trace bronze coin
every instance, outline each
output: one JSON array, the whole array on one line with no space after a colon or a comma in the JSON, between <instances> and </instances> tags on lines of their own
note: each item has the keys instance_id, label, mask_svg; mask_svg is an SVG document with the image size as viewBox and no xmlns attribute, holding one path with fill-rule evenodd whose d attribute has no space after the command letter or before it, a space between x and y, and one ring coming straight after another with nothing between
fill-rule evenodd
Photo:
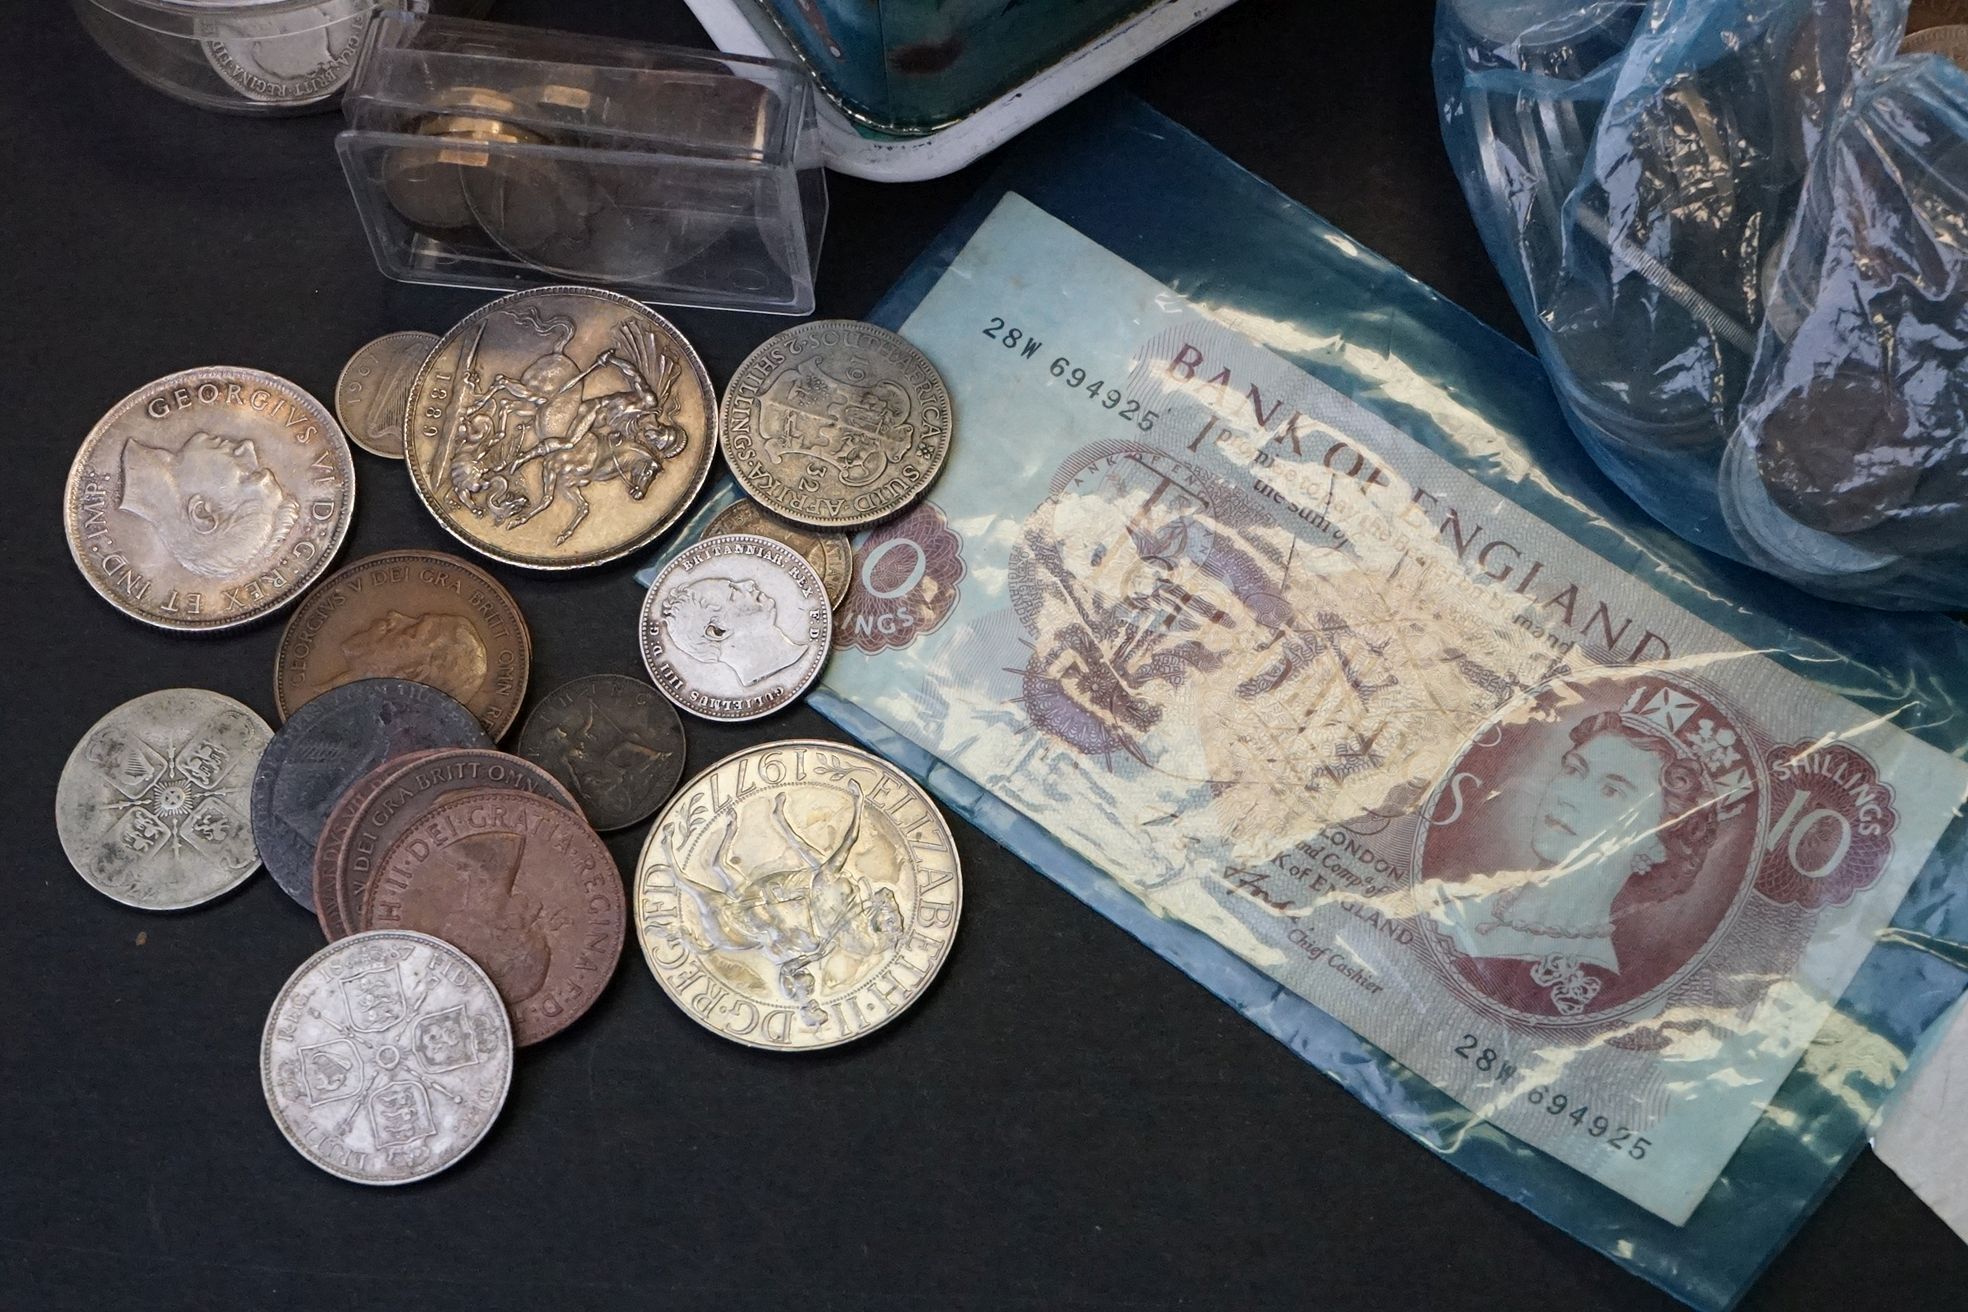
<instances>
[{"instance_id":1,"label":"bronze coin","mask_svg":"<svg viewBox=\"0 0 1968 1312\"><path fill-rule=\"evenodd\" d=\"M530 636L514 598L494 579L476 566L444 553L412 550L381 553L355 562L325 580L304 599L283 632L275 670L275 703L283 719L313 698L341 684L372 677L408 679L437 688L468 708L496 741L515 721L526 690L531 655Z\"/></svg>"},{"instance_id":2,"label":"bronze coin","mask_svg":"<svg viewBox=\"0 0 1968 1312\"><path fill-rule=\"evenodd\" d=\"M528 761L490 749L466 748L434 752L411 759L401 758L386 771L361 805L344 840L333 871L317 874L317 887L328 893L323 925L333 938L361 931L364 921L367 888L383 852L428 809L453 792L491 788L539 793L579 810L573 798L556 779Z\"/></svg>"},{"instance_id":3,"label":"bronze coin","mask_svg":"<svg viewBox=\"0 0 1968 1312\"><path fill-rule=\"evenodd\" d=\"M384 853L367 900L364 928L428 932L463 950L490 976L508 1006L516 1044L523 1046L550 1037L584 1014L604 989L620 958L627 926L625 887L608 849L577 812L532 794L508 790L470 790L454 794L426 810Z\"/></svg>"},{"instance_id":4,"label":"bronze coin","mask_svg":"<svg viewBox=\"0 0 1968 1312\"><path fill-rule=\"evenodd\" d=\"M540 699L518 734L515 750L573 790L588 821L599 831L619 830L646 819L669 798L682 776L687 751L681 721L668 699L646 681L618 675L594 675L561 686Z\"/></svg>"},{"instance_id":5,"label":"bronze coin","mask_svg":"<svg viewBox=\"0 0 1968 1312\"><path fill-rule=\"evenodd\" d=\"M329 814L316 845L311 876L316 913L328 941L333 942L350 935L355 930L345 922L335 897L333 884L348 838L361 811L383 785L399 768L412 762L438 753L443 749L424 749L389 758L361 777L344 792Z\"/></svg>"}]
</instances>

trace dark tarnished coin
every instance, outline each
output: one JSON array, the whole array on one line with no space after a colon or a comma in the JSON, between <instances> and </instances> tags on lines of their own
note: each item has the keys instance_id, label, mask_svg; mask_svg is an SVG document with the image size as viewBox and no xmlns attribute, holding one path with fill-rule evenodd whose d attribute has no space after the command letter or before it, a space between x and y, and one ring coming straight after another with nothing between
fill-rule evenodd
<instances>
[{"instance_id":1,"label":"dark tarnished coin","mask_svg":"<svg viewBox=\"0 0 1968 1312\"><path fill-rule=\"evenodd\" d=\"M684 730L675 709L656 689L642 680L616 675L597 675L575 680L552 691L535 706L522 728L517 745L518 753L541 767L572 791L589 823L601 831L621 829L645 820L671 795L682 775L686 757Z\"/></svg>"},{"instance_id":2,"label":"dark tarnished coin","mask_svg":"<svg viewBox=\"0 0 1968 1312\"><path fill-rule=\"evenodd\" d=\"M468 316L433 349L414 383L407 418L406 458L420 499L448 531L486 555L514 565L547 569L574 568L612 560L648 543L680 517L704 481L716 443L717 409L710 380L693 349L669 322L627 297L581 287L550 287L503 296Z\"/></svg>"},{"instance_id":3,"label":"dark tarnished coin","mask_svg":"<svg viewBox=\"0 0 1968 1312\"><path fill-rule=\"evenodd\" d=\"M119 401L88 434L70 470L64 504L64 523L72 556L93 589L124 612L150 625L187 632L220 630L247 623L288 605L325 571L349 530L356 474L347 442L325 408L290 382L257 370L213 367L183 371L152 383Z\"/></svg>"},{"instance_id":4,"label":"dark tarnished coin","mask_svg":"<svg viewBox=\"0 0 1968 1312\"><path fill-rule=\"evenodd\" d=\"M643 604L640 627L642 655L656 687L681 709L711 720L742 721L763 717L797 700L818 677L831 649L832 611L819 576L799 553L781 543L752 534L702 538L673 557L654 580Z\"/></svg>"},{"instance_id":5,"label":"dark tarnished coin","mask_svg":"<svg viewBox=\"0 0 1968 1312\"><path fill-rule=\"evenodd\" d=\"M861 1037L895 1018L921 995L940 970L954 940L962 906L962 879L953 838L937 806L913 780L879 757L834 743L798 740L764 744L730 756L688 782L654 823L635 880L635 920L645 956L665 993L697 1023L741 1044L782 1051L827 1048Z\"/></svg>"},{"instance_id":6,"label":"dark tarnished coin","mask_svg":"<svg viewBox=\"0 0 1968 1312\"><path fill-rule=\"evenodd\" d=\"M531 762L490 749L470 748L425 753L380 767L356 787L370 786L367 796L358 806L331 871L319 870L322 855L317 852L317 912L330 938L357 932L363 923L368 888L383 853L432 806L451 793L468 790L499 789L536 793L574 809L575 801L559 782Z\"/></svg>"},{"instance_id":7,"label":"dark tarnished coin","mask_svg":"<svg viewBox=\"0 0 1968 1312\"><path fill-rule=\"evenodd\" d=\"M852 580L852 545L846 534L813 530L786 522L764 510L755 502L741 499L719 511L701 533L702 538L734 534L752 534L781 542L800 553L820 576L831 606L838 609Z\"/></svg>"},{"instance_id":8,"label":"dark tarnished coin","mask_svg":"<svg viewBox=\"0 0 1968 1312\"><path fill-rule=\"evenodd\" d=\"M410 751L449 746L492 746L477 721L463 706L433 687L405 680L367 679L339 686L299 708L273 738L261 758L252 786L251 819L261 858L280 888L312 911L313 855L328 815L345 791L378 763Z\"/></svg>"},{"instance_id":9,"label":"dark tarnished coin","mask_svg":"<svg viewBox=\"0 0 1968 1312\"><path fill-rule=\"evenodd\" d=\"M456 947L422 933L382 932L347 938L320 950L297 970L278 993L264 1028L260 1058L263 1091L278 1128L299 1153L324 1170L355 1183L390 1186L427 1178L452 1165L480 1142L505 1104L513 1067L513 1038L505 1009L489 976Z\"/></svg>"},{"instance_id":10,"label":"dark tarnished coin","mask_svg":"<svg viewBox=\"0 0 1968 1312\"><path fill-rule=\"evenodd\" d=\"M411 385L428 352L440 340L436 334L402 330L373 340L358 350L339 375L334 394L334 408L347 437L368 452L387 458L404 458L404 417Z\"/></svg>"},{"instance_id":11,"label":"dark tarnished coin","mask_svg":"<svg viewBox=\"0 0 1968 1312\"><path fill-rule=\"evenodd\" d=\"M366 929L404 928L434 934L464 950L486 971L508 1005L516 1044L522 1047L554 1035L585 1013L604 989L619 959L627 925L625 886L609 852L585 821L570 809L531 794L504 789L458 792L430 808L384 853L367 901Z\"/></svg>"},{"instance_id":12,"label":"dark tarnished coin","mask_svg":"<svg viewBox=\"0 0 1968 1312\"><path fill-rule=\"evenodd\" d=\"M125 905L151 910L175 910L203 903L236 887L260 865L249 820L251 780L272 731L253 711L231 698L199 689L170 689L151 693L121 705L97 722L75 747L61 774L56 801L57 834L72 865L92 886Z\"/></svg>"},{"instance_id":13,"label":"dark tarnished coin","mask_svg":"<svg viewBox=\"0 0 1968 1312\"><path fill-rule=\"evenodd\" d=\"M947 459L952 427L952 403L947 387L930 360L902 337L873 325L847 320L819 320L798 325L767 340L739 365L726 389L722 406L722 449L737 481L766 509L793 522L820 529L849 530L876 524L906 510L926 493Z\"/></svg>"},{"instance_id":14,"label":"dark tarnished coin","mask_svg":"<svg viewBox=\"0 0 1968 1312\"><path fill-rule=\"evenodd\" d=\"M471 710L496 741L515 721L527 686L531 656L530 635L513 596L485 571L453 556L429 551L396 551L371 556L345 567L316 587L296 610L282 637L275 668L275 701L283 717L327 690L364 677L408 679L435 687Z\"/></svg>"},{"instance_id":15,"label":"dark tarnished coin","mask_svg":"<svg viewBox=\"0 0 1968 1312\"><path fill-rule=\"evenodd\" d=\"M445 749L432 749L406 753L383 762L364 775L346 790L330 812L316 845L311 883L315 911L329 942L345 937L354 932L342 916L336 898L335 882L350 835L361 811L380 789L397 767L438 754Z\"/></svg>"}]
</instances>

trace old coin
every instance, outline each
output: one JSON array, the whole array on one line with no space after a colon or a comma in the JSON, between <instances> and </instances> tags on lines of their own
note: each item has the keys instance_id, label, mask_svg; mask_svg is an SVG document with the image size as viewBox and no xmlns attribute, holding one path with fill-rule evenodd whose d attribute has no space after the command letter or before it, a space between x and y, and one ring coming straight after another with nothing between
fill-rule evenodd
<instances>
[{"instance_id":1,"label":"old coin","mask_svg":"<svg viewBox=\"0 0 1968 1312\"><path fill-rule=\"evenodd\" d=\"M621 829L645 820L672 794L683 773L686 754L683 726L671 704L645 681L618 675L595 675L564 684L540 700L526 720L517 742L517 753L543 768L573 793L590 824L602 831Z\"/></svg>"},{"instance_id":2,"label":"old coin","mask_svg":"<svg viewBox=\"0 0 1968 1312\"><path fill-rule=\"evenodd\" d=\"M722 407L723 452L737 480L763 507L787 519L814 528L848 530L873 525L901 513L924 495L948 458L953 405L946 384L928 359L902 337L872 325L844 319L802 323L767 340L739 365L726 390Z\"/></svg>"},{"instance_id":3,"label":"old coin","mask_svg":"<svg viewBox=\"0 0 1968 1312\"><path fill-rule=\"evenodd\" d=\"M678 707L710 720L741 721L759 718L792 703L817 679L831 649L832 613L821 578L797 552L781 543L752 534L700 539L674 557L657 576L644 600L640 624L642 654L655 685Z\"/></svg>"},{"instance_id":4,"label":"old coin","mask_svg":"<svg viewBox=\"0 0 1968 1312\"><path fill-rule=\"evenodd\" d=\"M1899 54L1936 53L1946 58L1958 67L1968 68L1968 24L1956 23L1910 31L1899 47Z\"/></svg>"},{"instance_id":5,"label":"old coin","mask_svg":"<svg viewBox=\"0 0 1968 1312\"><path fill-rule=\"evenodd\" d=\"M364 922L368 890L383 853L429 809L453 792L494 789L536 793L574 810L576 803L559 782L531 762L490 749L466 748L425 753L383 765L350 790L373 788L358 803L338 852L324 852L325 843L317 849L315 883L317 913L330 939L359 931Z\"/></svg>"},{"instance_id":6,"label":"old coin","mask_svg":"<svg viewBox=\"0 0 1968 1312\"><path fill-rule=\"evenodd\" d=\"M671 324L625 296L580 287L550 287L503 296L465 318L433 349L412 387L405 455L420 499L446 529L479 551L513 565L557 569L599 564L644 546L679 517L703 483L716 442L717 412L710 380L696 354Z\"/></svg>"},{"instance_id":7,"label":"old coin","mask_svg":"<svg viewBox=\"0 0 1968 1312\"><path fill-rule=\"evenodd\" d=\"M120 610L146 623L177 631L212 631L249 623L290 603L326 569L348 530L354 498L354 466L349 447L335 422L315 400L288 381L256 370L214 367L187 370L156 381L120 400L86 437L68 476L63 519L72 555L91 586Z\"/></svg>"},{"instance_id":8,"label":"old coin","mask_svg":"<svg viewBox=\"0 0 1968 1312\"><path fill-rule=\"evenodd\" d=\"M387 931L346 938L317 952L292 975L276 997L264 1030L259 1065L267 1103L284 1137L308 1160L334 1175L360 1184L393 1185L427 1178L454 1164L481 1141L502 1109L510 1086L514 1044L506 1011L488 974L454 946L420 933Z\"/></svg>"},{"instance_id":9,"label":"old coin","mask_svg":"<svg viewBox=\"0 0 1968 1312\"><path fill-rule=\"evenodd\" d=\"M321 832L334 805L353 783L381 762L413 750L457 746L492 746L471 712L443 693L424 684L394 679L366 679L342 685L301 706L272 739L261 758L253 780L250 815L261 858L279 886L303 906L313 910L313 858Z\"/></svg>"},{"instance_id":10,"label":"old coin","mask_svg":"<svg viewBox=\"0 0 1968 1312\"><path fill-rule=\"evenodd\" d=\"M626 900L622 878L607 848L578 814L538 796L506 789L458 792L430 808L384 854L367 898L365 929L405 928L433 933L462 949L483 967L508 1005L515 1042L522 1047L555 1035L587 1011L605 987L618 963L626 931Z\"/></svg>"},{"instance_id":11,"label":"old coin","mask_svg":"<svg viewBox=\"0 0 1968 1312\"><path fill-rule=\"evenodd\" d=\"M731 756L689 782L659 817L642 852L635 887L635 924L646 958L663 989L692 1019L723 1036L754 1047L784 1050L824 1049L866 1035L908 1008L933 980L950 950L961 910L961 875L955 845L939 810L919 786L886 761L854 749L820 741L787 741L755 747Z\"/></svg>"},{"instance_id":12,"label":"old coin","mask_svg":"<svg viewBox=\"0 0 1968 1312\"><path fill-rule=\"evenodd\" d=\"M330 811L316 845L313 861L311 884L314 908L327 938L331 942L355 932L342 916L335 896L335 879L356 820L397 767L438 754L443 748L409 752L385 761L369 771L348 788Z\"/></svg>"},{"instance_id":13,"label":"old coin","mask_svg":"<svg viewBox=\"0 0 1968 1312\"><path fill-rule=\"evenodd\" d=\"M209 65L247 100L296 108L326 99L341 90L350 77L365 35L378 6L374 0L321 0L317 3L262 16L196 19L193 25Z\"/></svg>"},{"instance_id":14,"label":"old coin","mask_svg":"<svg viewBox=\"0 0 1968 1312\"><path fill-rule=\"evenodd\" d=\"M791 524L763 510L756 502L741 499L719 511L705 528L701 536L710 537L734 534L750 534L770 538L785 544L801 554L820 576L831 606L837 609L846 595L851 579L853 550L846 534L817 531Z\"/></svg>"},{"instance_id":15,"label":"old coin","mask_svg":"<svg viewBox=\"0 0 1968 1312\"><path fill-rule=\"evenodd\" d=\"M364 677L407 679L433 686L472 710L495 741L513 725L524 697L531 661L531 638L515 600L496 580L476 566L444 553L398 550L371 556L345 567L316 587L296 610L283 635L275 666L275 700L283 718L324 691Z\"/></svg>"},{"instance_id":16,"label":"old coin","mask_svg":"<svg viewBox=\"0 0 1968 1312\"><path fill-rule=\"evenodd\" d=\"M366 451L387 458L404 458L404 417L411 385L428 352L439 340L436 334L401 330L370 341L356 352L339 375L334 394L335 412L348 438Z\"/></svg>"},{"instance_id":17,"label":"old coin","mask_svg":"<svg viewBox=\"0 0 1968 1312\"><path fill-rule=\"evenodd\" d=\"M151 910L175 910L203 903L241 884L260 864L248 818L251 783L272 731L253 711L231 698L199 689L171 689L151 693L123 704L98 721L74 748L61 774L56 801L56 830L71 865L95 888L125 905Z\"/></svg>"}]
</instances>

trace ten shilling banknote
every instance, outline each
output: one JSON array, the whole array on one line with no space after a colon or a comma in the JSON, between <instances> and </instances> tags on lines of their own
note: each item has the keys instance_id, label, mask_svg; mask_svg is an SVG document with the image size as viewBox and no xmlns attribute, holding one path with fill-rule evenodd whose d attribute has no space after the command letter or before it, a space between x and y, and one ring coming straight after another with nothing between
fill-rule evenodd
<instances>
[{"instance_id":1,"label":"ten shilling banknote","mask_svg":"<svg viewBox=\"0 0 1968 1312\"><path fill-rule=\"evenodd\" d=\"M1673 1223L1685 1222L1813 1037L1968 791L1964 765L1746 648L1015 194L1006 196L902 328L950 380L964 436L927 504L862 539L826 684L1041 825L1160 914L1198 928L1492 1122Z\"/></svg>"}]
</instances>

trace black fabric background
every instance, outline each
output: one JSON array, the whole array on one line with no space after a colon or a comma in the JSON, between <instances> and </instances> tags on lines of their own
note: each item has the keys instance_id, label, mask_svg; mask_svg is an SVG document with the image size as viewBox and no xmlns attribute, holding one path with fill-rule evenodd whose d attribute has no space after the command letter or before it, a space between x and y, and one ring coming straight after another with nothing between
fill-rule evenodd
<instances>
[{"instance_id":1,"label":"black fabric background","mask_svg":"<svg viewBox=\"0 0 1968 1312\"><path fill-rule=\"evenodd\" d=\"M122 700L165 685L211 686L271 714L276 622L228 638L178 639L128 623L90 593L68 559L59 523L63 477L82 434L125 392L173 369L215 363L261 366L326 397L351 350L387 329L444 329L484 296L393 284L374 271L331 151L337 116L255 122L200 113L142 87L99 54L61 5L15 1L0 92L0 558L5 560L5 864L0 869L0 1309L721 1308L1662 1308L1672 1301L1430 1155L1050 882L958 823L967 888L963 928L942 979L908 1017L866 1042L809 1059L756 1054L709 1035L664 1000L631 942L616 980L591 1016L521 1058L504 1118L478 1153L431 1183L364 1190L315 1171L283 1142L265 1110L255 1064L266 1006L290 971L321 943L317 926L263 877L208 908L169 917L130 912L88 889L65 865L50 822L60 764L88 724ZM1432 119L1426 0L1357 5L1245 0L1124 76L1152 104L1519 341L1523 335L1470 224ZM1881 1164L1865 1156L1747 1300L1760 1309L1961 1306L1968 1252ZM819 310L852 317L875 302L983 175L903 187L834 178ZM562 578L496 568L532 620L535 692L592 671L635 672L633 562ZM704 43L681 0L501 0L499 17L580 30ZM398 467L361 454L358 511L345 559L394 546L454 547L422 510ZM676 314L718 381L779 319L688 311ZM839 735L803 708L755 729L690 725L692 768L765 736ZM612 843L626 869L641 844L639 829Z\"/></svg>"}]
</instances>

